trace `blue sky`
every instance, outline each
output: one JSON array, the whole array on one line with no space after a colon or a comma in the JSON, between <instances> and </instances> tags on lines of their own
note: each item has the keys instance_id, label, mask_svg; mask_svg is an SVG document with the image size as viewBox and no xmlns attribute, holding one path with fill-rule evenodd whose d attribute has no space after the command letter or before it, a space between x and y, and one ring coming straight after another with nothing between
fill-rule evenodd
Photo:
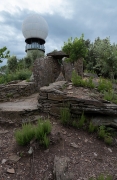
<instances>
[{"instance_id":1,"label":"blue sky","mask_svg":"<svg viewBox=\"0 0 117 180\"><path fill-rule=\"evenodd\" d=\"M97 37L103 38L110 37L111 43L117 43L117 0L72 0L74 1L68 0L42 0L9 0L5 0L1 2L0 9L0 48L6 46L10 52L11 55L16 55L18 59L26 56L25 49L25 40L22 34L21 28L23 20L30 14L37 13L44 17L48 24L49 28L49 33L46 39L45 50L46 48L46 53L50 52L56 49L60 50L63 45L64 41L66 41L70 37L80 37L83 32L85 39L90 39L92 43Z\"/></svg>"}]
</instances>

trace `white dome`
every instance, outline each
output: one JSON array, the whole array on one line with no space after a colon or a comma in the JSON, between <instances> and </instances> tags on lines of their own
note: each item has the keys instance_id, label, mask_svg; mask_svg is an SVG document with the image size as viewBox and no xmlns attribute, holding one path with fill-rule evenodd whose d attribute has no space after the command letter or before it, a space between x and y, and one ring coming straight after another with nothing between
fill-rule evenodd
<instances>
[{"instance_id":1,"label":"white dome","mask_svg":"<svg viewBox=\"0 0 117 180\"><path fill-rule=\"evenodd\" d=\"M23 21L22 28L22 32L25 38L25 39L32 38L39 38L45 40L48 34L48 27L47 23L44 18L37 14L34 14L29 16Z\"/></svg>"}]
</instances>

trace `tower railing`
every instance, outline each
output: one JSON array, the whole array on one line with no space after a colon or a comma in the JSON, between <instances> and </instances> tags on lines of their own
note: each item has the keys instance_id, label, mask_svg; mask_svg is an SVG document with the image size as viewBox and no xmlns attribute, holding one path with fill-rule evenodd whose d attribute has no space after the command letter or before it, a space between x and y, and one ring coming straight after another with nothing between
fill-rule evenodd
<instances>
[{"instance_id":1,"label":"tower railing","mask_svg":"<svg viewBox=\"0 0 117 180\"><path fill-rule=\"evenodd\" d=\"M26 44L25 49L25 51L33 49L37 49L41 50L45 52L45 48L44 45L41 45L35 42L34 43L28 44Z\"/></svg>"}]
</instances>

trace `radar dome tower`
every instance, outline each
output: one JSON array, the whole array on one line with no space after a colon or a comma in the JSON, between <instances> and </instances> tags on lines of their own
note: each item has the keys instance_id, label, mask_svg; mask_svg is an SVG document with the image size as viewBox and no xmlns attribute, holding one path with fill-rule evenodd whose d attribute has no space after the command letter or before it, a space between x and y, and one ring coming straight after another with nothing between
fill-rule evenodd
<instances>
[{"instance_id":1,"label":"radar dome tower","mask_svg":"<svg viewBox=\"0 0 117 180\"><path fill-rule=\"evenodd\" d=\"M48 34L48 27L47 23L44 18L37 14L34 14L29 16L23 21L22 28L22 32L25 38L26 46L25 45L25 50L27 53L32 51L30 50L37 50L44 54L45 53L45 49L44 44L45 44L45 40Z\"/></svg>"}]
</instances>

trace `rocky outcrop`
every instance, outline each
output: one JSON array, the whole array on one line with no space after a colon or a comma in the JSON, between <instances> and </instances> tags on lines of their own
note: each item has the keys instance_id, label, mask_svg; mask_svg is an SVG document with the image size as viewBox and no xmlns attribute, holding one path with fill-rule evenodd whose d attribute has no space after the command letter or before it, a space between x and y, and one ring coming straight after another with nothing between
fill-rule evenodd
<instances>
[{"instance_id":1,"label":"rocky outcrop","mask_svg":"<svg viewBox=\"0 0 117 180\"><path fill-rule=\"evenodd\" d=\"M72 63L71 62L67 62L66 63L65 58L63 58L62 63L63 65L61 69L62 69L62 72L64 76L66 81L71 81L71 80L73 69L74 68Z\"/></svg>"},{"instance_id":2,"label":"rocky outcrop","mask_svg":"<svg viewBox=\"0 0 117 180\"><path fill-rule=\"evenodd\" d=\"M10 82L9 84L5 85L1 84L3 85L0 85L0 102L4 102L9 101L13 99L18 98L24 96L28 96L36 92L35 82L34 84L34 82L30 82L22 81L18 83Z\"/></svg>"},{"instance_id":3,"label":"rocky outcrop","mask_svg":"<svg viewBox=\"0 0 117 180\"><path fill-rule=\"evenodd\" d=\"M59 116L60 115L60 111L62 107L68 107L72 117L76 117L83 112L86 114L93 115L103 115L116 116L117 114L117 105L109 102L100 100L84 99L79 98L72 95L70 95L64 92L63 91L67 83L66 81L61 81L52 84L49 86L47 86L40 88L40 93L38 101L39 102L38 106L39 110L43 111L55 116Z\"/></svg>"},{"instance_id":4,"label":"rocky outcrop","mask_svg":"<svg viewBox=\"0 0 117 180\"><path fill-rule=\"evenodd\" d=\"M50 56L47 57L41 58L40 58L36 60L35 60L33 68L34 81L36 85L37 89L39 89L41 87L47 85L45 86L49 85L49 83L55 82L55 81L59 75L61 70L61 66L57 60Z\"/></svg>"}]
</instances>

